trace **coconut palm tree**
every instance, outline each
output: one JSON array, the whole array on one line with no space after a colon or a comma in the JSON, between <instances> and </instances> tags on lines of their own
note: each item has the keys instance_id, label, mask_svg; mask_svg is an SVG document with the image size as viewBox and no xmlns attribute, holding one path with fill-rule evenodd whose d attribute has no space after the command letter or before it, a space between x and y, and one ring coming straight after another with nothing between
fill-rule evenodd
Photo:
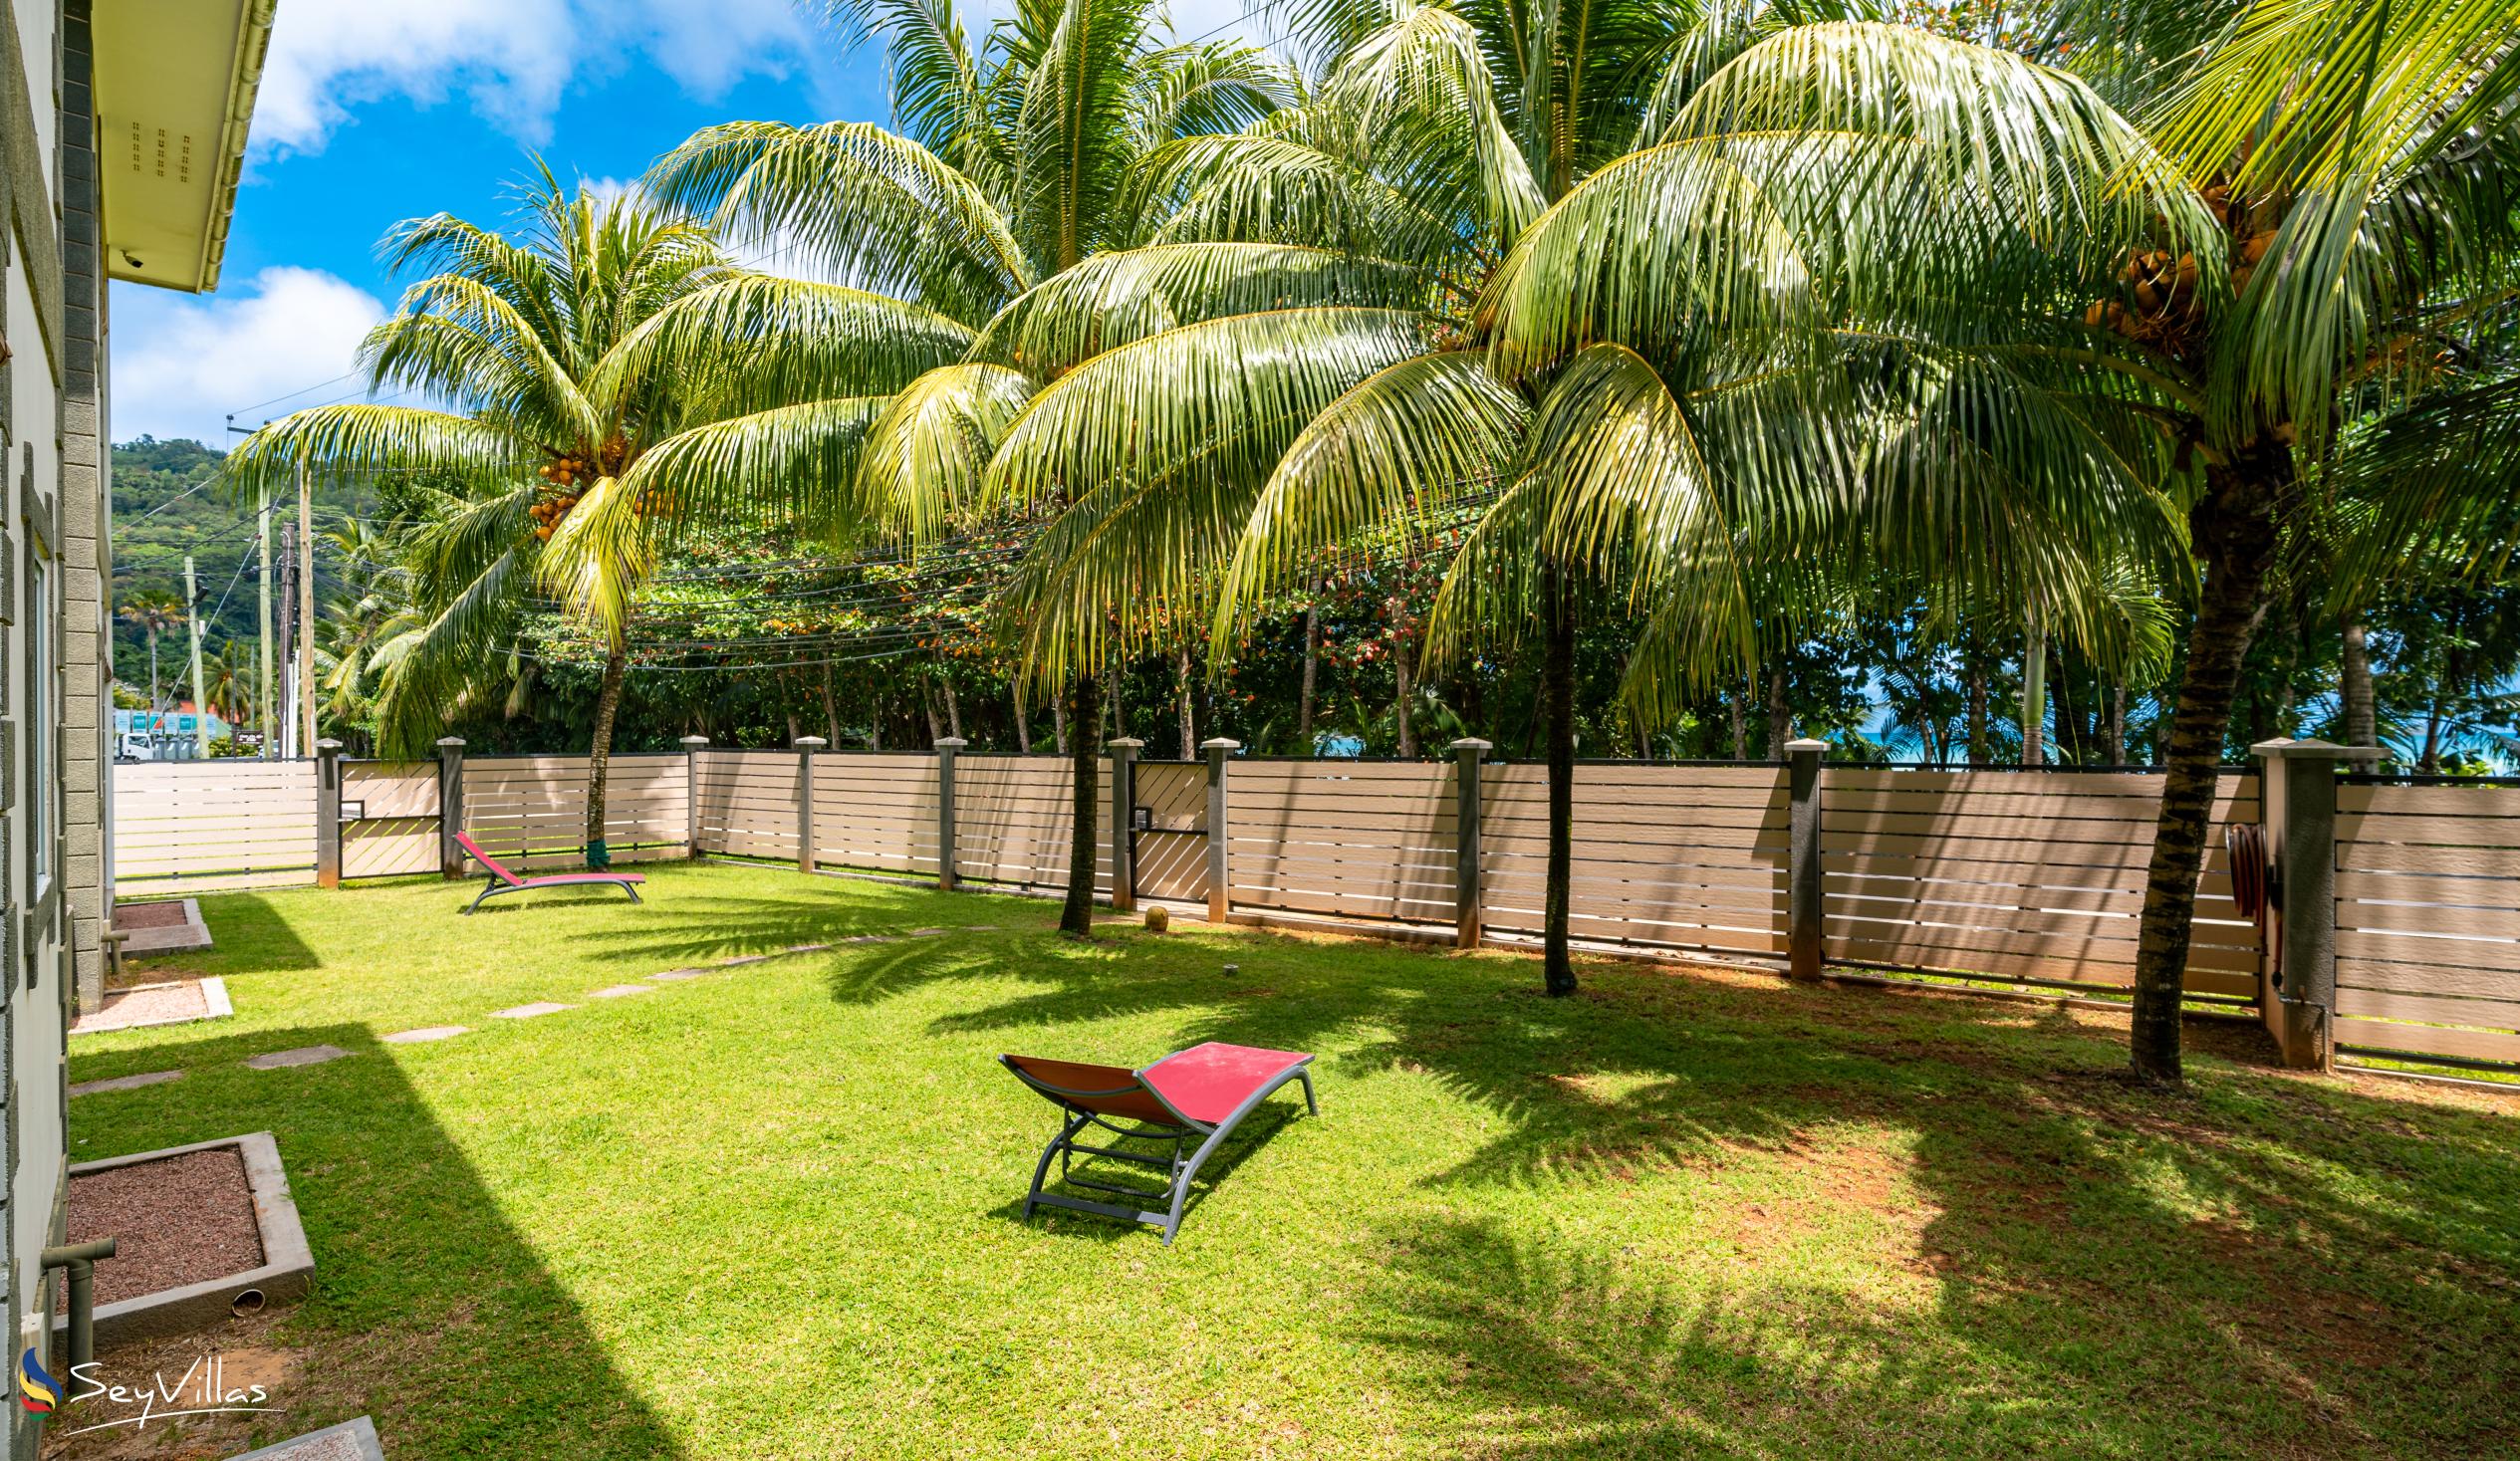
<instances>
[{"instance_id":1,"label":"coconut palm tree","mask_svg":"<svg viewBox=\"0 0 2520 1461\"><path fill-rule=\"evenodd\" d=\"M1300 328L1221 369L1190 331L1159 334L1098 359L1053 383L1008 437L988 470L991 486L1021 496L1055 482L1087 483L1035 553L1013 599L1013 616L1038 655L1151 650L1177 615L1212 611L1209 664L1220 669L1263 606L1309 583L1324 556L1367 529L1395 530L1405 544L1515 481L1540 437L1534 400L1499 377L1471 339L1476 299L1522 232L1581 179L1628 150L1644 124L1788 11L1719 3L1692 10L1614 0L1556 6L1327 1L1288 12L1315 77L1295 103L1230 135L1185 138L1148 154L1134 187L1161 208L1155 239L1196 237L1315 249L1392 271L1409 311L1370 337L1330 341ZM1574 731L1572 665L1578 590L1574 563L1545 558L1538 574L1450 621L1463 632L1429 639L1437 657L1478 644L1510 649L1541 625L1552 818L1546 982L1558 994L1575 987L1566 940ZM1483 570L1512 555L1474 553ZM1503 541L1493 523L1473 543Z\"/></svg>"},{"instance_id":2,"label":"coconut palm tree","mask_svg":"<svg viewBox=\"0 0 2520 1461\"><path fill-rule=\"evenodd\" d=\"M2023 58L1897 27L1810 26L1754 46L1704 85L1646 149L1593 176L1524 236L1482 308L1483 336L1509 378L1547 377L1606 348L1659 360L1696 340L1781 335L1864 367L1831 394L1854 402L1940 393L1966 413L1955 436L2023 473L2120 480L2139 521L2157 492L2184 518L2185 646L2142 924L2133 1066L2145 1081L2177 1082L2180 986L2196 884L2239 664L2265 608L2268 579L2301 524L2310 466L2334 456L2350 425L2437 402L2490 437L2487 395L2442 366L2511 297L2475 284L2509 277L2516 6L2253 1L2233 6L2100 5L2098 44L2077 45L2124 112L2083 80ZM1837 510L1769 520L1816 544L1861 528L1875 553L1929 551L1957 566L1998 543L1956 544L1946 531L1965 506L1944 482L1890 518L1862 491ZM1648 541L1645 565L1674 605L1706 601L1728 574L1683 537L1681 556ZM1861 459L1869 487L1901 464L1894 434L1875 431ZM1687 441L1682 411L1642 433L1673 451ZM1638 426L1633 413L1603 411L1584 431L1594 439ZM2433 516L2467 485L2435 470ZM1685 658L1639 656L1648 681L1685 666ZM1662 499L1694 489L1672 479L1632 489Z\"/></svg>"},{"instance_id":3,"label":"coconut palm tree","mask_svg":"<svg viewBox=\"0 0 2520 1461\"><path fill-rule=\"evenodd\" d=\"M255 711L256 649L230 639L204 662L204 695L207 703L199 710L217 715L232 727L242 727L252 724Z\"/></svg>"},{"instance_id":4,"label":"coconut palm tree","mask_svg":"<svg viewBox=\"0 0 2520 1461\"><path fill-rule=\"evenodd\" d=\"M852 475L837 520L918 548L981 512L1076 505L1133 478L1183 472L1196 462L1245 472L1274 453L1306 415L1370 372L1424 348L1420 270L1261 227L1230 228L1238 202L1185 187L1185 156L1274 115L1297 95L1292 80L1264 54L1241 44L1172 42L1152 0L1026 0L975 43L950 0L868 0L839 10L839 19L885 46L897 124L738 122L702 130L651 169L645 186L783 257L891 293L971 332L967 347L885 401L846 464ZM1073 767L1075 829L1064 930L1090 931L1101 744L1101 675L1112 647L1100 621L1079 631L1020 634L1028 678L1064 699ZM1080 376L1126 393L1132 381L1161 380L1162 408L1078 417L1055 387ZM1042 445L1056 441L1084 454L1055 464ZM801 436L788 445L800 454L823 449Z\"/></svg>"},{"instance_id":5,"label":"coconut palm tree","mask_svg":"<svg viewBox=\"0 0 2520 1461\"><path fill-rule=\"evenodd\" d=\"M162 708L159 677L159 634L178 630L189 620L185 609L174 596L162 594L139 594L126 600L117 610L120 618L142 629L146 637L150 678L149 706L153 713Z\"/></svg>"},{"instance_id":6,"label":"coconut palm tree","mask_svg":"<svg viewBox=\"0 0 2520 1461\"><path fill-rule=\"evenodd\" d=\"M602 667L592 735L586 841L589 862L606 865L605 791L609 751L630 663L636 596L673 534L712 521L834 517L833 472L816 465L851 452L890 392L966 350L974 332L929 309L861 290L746 273L731 266L709 231L632 193L609 198L566 187L544 166L522 191L521 238L442 214L403 223L385 241L389 264L426 273L361 347L372 389L416 391L443 407L353 403L302 411L265 425L229 456L225 472L247 494L305 467L335 478L389 471L434 473L465 485L435 492L435 514L412 534L406 563L423 619L396 645L378 703L388 755L416 751L470 687L516 663L517 619L549 593L585 626Z\"/></svg>"},{"instance_id":7,"label":"coconut palm tree","mask_svg":"<svg viewBox=\"0 0 2520 1461\"><path fill-rule=\"evenodd\" d=\"M1018 599L1032 634L1094 635L1118 604L1123 634L1161 615L1135 609L1214 588L1212 643L1233 644L1272 595L1305 581L1319 557L1370 526L1411 531L1467 503L1486 505L1447 576L1428 629L1429 673L1469 652L1538 652L1549 765L1551 825L1544 977L1552 994L1575 989L1570 949L1575 637L1584 604L1614 590L1647 618L1630 689L1641 716L1659 720L1714 686L1757 674L1760 652L1796 642L1854 585L1910 565L1882 561L1870 531L1909 524L1976 567L1968 587L1978 599L2079 598L2110 535L2149 509L2157 545L2170 524L2140 486L2025 449L2037 445L2124 447L2054 412L1992 442L1977 427L1986 365L1960 360L1925 385L1887 389L1868 356L1817 330L1784 218L1742 238L1694 220L1744 204L1751 179L1714 180L1685 206L1620 226L1654 233L1691 263L1720 248L1733 275L1699 298L1680 269L1561 281L1560 321L1623 284L1622 324L1660 328L1650 348L1607 344L1600 321L1545 342L1528 314L1499 315L1533 283L1522 264L1531 229L1562 214L1590 177L1633 165L1632 146L1658 138L1735 56L1811 12L1793 7L1672 9L1604 3L1567 7L1410 4L1311 11L1307 31L1327 70L1304 104L1229 138L1181 144L1148 181L1182 200L1173 224L1295 238L1401 262L1420 271L1423 349L1387 363L1227 470L1185 450L1176 481L1150 473L1069 511L1029 570L1035 592ZM1047 391L1030 420L1067 422L1026 461L1023 429L1011 435L991 475L1095 475L1093 420L1176 416L1196 422L1196 386L1158 370L1104 381L1089 367Z\"/></svg>"}]
</instances>

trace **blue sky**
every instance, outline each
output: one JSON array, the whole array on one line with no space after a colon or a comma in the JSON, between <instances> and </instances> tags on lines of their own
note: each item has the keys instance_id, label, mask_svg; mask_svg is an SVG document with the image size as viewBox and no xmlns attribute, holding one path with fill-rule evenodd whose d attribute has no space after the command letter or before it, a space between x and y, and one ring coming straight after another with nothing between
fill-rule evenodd
<instances>
[{"instance_id":1,"label":"blue sky","mask_svg":"<svg viewBox=\"0 0 2520 1461\"><path fill-rule=\"evenodd\" d=\"M355 381L305 389L349 372L357 340L389 309L400 287L377 265L375 244L395 221L444 209L483 223L505 223L512 205L504 195L538 149L564 177L627 181L696 128L724 120L882 120L888 114L878 55L844 52L816 20L785 0L281 0L218 294L199 298L123 284L112 292L112 430L119 441L146 434L221 442L225 414L240 411L239 424L354 392ZM1184 35L1233 19L1241 0L1175 0L1172 17ZM1005 0L985 0L965 12L974 34Z\"/></svg>"},{"instance_id":2,"label":"blue sky","mask_svg":"<svg viewBox=\"0 0 2520 1461\"><path fill-rule=\"evenodd\" d=\"M830 36L781 0L628 0L607 6L566 0L282 1L218 294L199 298L117 284L112 301L114 435L221 439L226 412L244 410L240 424L354 390L348 381L260 407L259 403L348 372L356 340L389 308L400 286L376 262L376 242L396 220L444 209L484 222L505 222L513 203L504 195L539 149L564 176L627 180L697 127L728 119L880 119L886 114L879 60L872 52L843 53Z\"/></svg>"}]
</instances>

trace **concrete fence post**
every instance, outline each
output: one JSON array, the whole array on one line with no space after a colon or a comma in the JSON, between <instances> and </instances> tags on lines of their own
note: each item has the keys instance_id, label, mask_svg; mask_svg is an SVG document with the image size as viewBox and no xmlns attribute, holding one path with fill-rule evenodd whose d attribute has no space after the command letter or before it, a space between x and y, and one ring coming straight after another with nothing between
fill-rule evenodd
<instances>
[{"instance_id":1,"label":"concrete fence post","mask_svg":"<svg viewBox=\"0 0 2520 1461\"><path fill-rule=\"evenodd\" d=\"M1229 756L1241 747L1238 741L1221 737L1202 742L1201 749L1207 761L1207 895L1209 922L1219 924L1225 923L1230 907L1227 794L1227 768Z\"/></svg>"},{"instance_id":2,"label":"concrete fence post","mask_svg":"<svg viewBox=\"0 0 2520 1461\"><path fill-rule=\"evenodd\" d=\"M816 870L816 841L814 791L816 754L828 745L827 738L807 736L796 738L792 745L798 754L797 817L798 837L797 865L800 872L811 873Z\"/></svg>"},{"instance_id":3,"label":"concrete fence post","mask_svg":"<svg viewBox=\"0 0 2520 1461\"><path fill-rule=\"evenodd\" d=\"M2262 761L2260 816L2269 867L2258 982L2261 1016L2288 1067L2326 1071L2333 1069L2336 1008L2336 849L2337 773L2343 763L2380 757L2379 747L2347 748L2322 740L2276 740L2253 745L2250 752Z\"/></svg>"},{"instance_id":4,"label":"concrete fence post","mask_svg":"<svg viewBox=\"0 0 2520 1461\"><path fill-rule=\"evenodd\" d=\"M704 855L702 839L703 823L700 787L697 772L697 754L709 745L708 737L692 735L678 739L685 754L686 797L686 827L687 856L696 861Z\"/></svg>"},{"instance_id":5,"label":"concrete fence post","mask_svg":"<svg viewBox=\"0 0 2520 1461\"><path fill-rule=\"evenodd\" d=\"M1476 737L1453 740L1450 747L1455 756L1456 813L1456 947L1477 948L1483 930L1483 889L1481 836L1482 800L1481 778L1483 757L1493 743Z\"/></svg>"},{"instance_id":6,"label":"concrete fence post","mask_svg":"<svg viewBox=\"0 0 2520 1461\"><path fill-rule=\"evenodd\" d=\"M938 863L937 884L940 890L951 891L958 886L955 770L958 753L967 746L967 740L959 737L943 737L934 742L937 759L937 814Z\"/></svg>"},{"instance_id":7,"label":"concrete fence post","mask_svg":"<svg viewBox=\"0 0 2520 1461\"><path fill-rule=\"evenodd\" d=\"M437 740L440 819L439 846L442 877L452 880L464 877L464 854L455 838L463 829L464 810L463 791L463 756L465 741L459 737L448 737Z\"/></svg>"},{"instance_id":8,"label":"concrete fence post","mask_svg":"<svg viewBox=\"0 0 2520 1461\"><path fill-rule=\"evenodd\" d=\"M1111 758L1111 828L1113 858L1111 905L1116 912L1129 912L1134 908L1134 761L1144 742L1136 738L1116 738L1105 743Z\"/></svg>"},{"instance_id":9,"label":"concrete fence post","mask_svg":"<svg viewBox=\"0 0 2520 1461\"><path fill-rule=\"evenodd\" d=\"M342 872L342 770L340 758L343 742L327 737L316 742L318 785L316 837L317 882L320 887L333 888L340 886Z\"/></svg>"},{"instance_id":10,"label":"concrete fence post","mask_svg":"<svg viewBox=\"0 0 2520 1461\"><path fill-rule=\"evenodd\" d=\"M1829 748L1827 742L1806 738L1786 743L1789 801L1789 828L1787 869L1787 945L1789 978L1818 979L1824 970L1824 894L1821 774L1822 758Z\"/></svg>"}]
</instances>

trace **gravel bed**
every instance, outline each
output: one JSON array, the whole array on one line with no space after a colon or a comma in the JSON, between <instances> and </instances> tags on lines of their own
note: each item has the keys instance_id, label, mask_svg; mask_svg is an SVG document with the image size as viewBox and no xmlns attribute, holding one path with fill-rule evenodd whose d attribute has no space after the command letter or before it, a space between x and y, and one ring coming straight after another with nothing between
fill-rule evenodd
<instances>
[{"instance_id":1,"label":"gravel bed","mask_svg":"<svg viewBox=\"0 0 2520 1461\"><path fill-rule=\"evenodd\" d=\"M156 1022L204 1018L209 1010L203 989L196 980L128 988L109 993L97 1011L80 1016L74 1023L73 1030L80 1033L118 1029Z\"/></svg>"},{"instance_id":2,"label":"gravel bed","mask_svg":"<svg viewBox=\"0 0 2520 1461\"><path fill-rule=\"evenodd\" d=\"M97 1264L95 1301L99 1306L252 1270L264 1262L252 1196L241 1155L231 1146L74 1176L69 1181L67 1227L72 1244L110 1236L119 1239L117 1255Z\"/></svg>"},{"instance_id":3,"label":"gravel bed","mask_svg":"<svg viewBox=\"0 0 2520 1461\"><path fill-rule=\"evenodd\" d=\"M116 905L114 913L114 925L125 930L181 926L187 921L182 900Z\"/></svg>"}]
</instances>

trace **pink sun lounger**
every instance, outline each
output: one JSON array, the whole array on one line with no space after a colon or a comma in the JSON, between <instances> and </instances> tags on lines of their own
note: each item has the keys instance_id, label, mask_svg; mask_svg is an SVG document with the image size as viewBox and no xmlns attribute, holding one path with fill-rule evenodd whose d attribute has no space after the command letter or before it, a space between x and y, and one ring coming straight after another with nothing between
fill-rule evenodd
<instances>
[{"instance_id":1,"label":"pink sun lounger","mask_svg":"<svg viewBox=\"0 0 2520 1461\"><path fill-rule=\"evenodd\" d=\"M1041 1156L1022 1213L1028 1219L1037 1205L1048 1205L1158 1226L1168 1247L1179 1227L1193 1177L1239 1122L1286 1083L1301 1082L1309 1110L1319 1113L1309 1070L1313 1055L1210 1042L1181 1051L1140 1070L1010 1055L1000 1056L1001 1063L1028 1087L1061 1108L1067 1119ZM1154 1167L1169 1177L1161 1190L1094 1181L1073 1175L1070 1159L1079 1152ZM1090 1126L1101 1126L1118 1137L1173 1143L1169 1156L1086 1144L1077 1138ZM1054 1158L1059 1162L1061 1182L1163 1207L1124 1205L1043 1191ZM1193 1136L1201 1140L1185 1160L1184 1149Z\"/></svg>"},{"instance_id":2,"label":"pink sun lounger","mask_svg":"<svg viewBox=\"0 0 2520 1461\"><path fill-rule=\"evenodd\" d=\"M644 880L641 875L632 873L593 872L559 874L536 877L520 877L485 851L466 834L458 832L455 839L465 853L487 868L488 878L481 892L462 912L468 914L489 898L510 893L591 884L617 885L629 895L632 904L640 901L636 888Z\"/></svg>"}]
</instances>

